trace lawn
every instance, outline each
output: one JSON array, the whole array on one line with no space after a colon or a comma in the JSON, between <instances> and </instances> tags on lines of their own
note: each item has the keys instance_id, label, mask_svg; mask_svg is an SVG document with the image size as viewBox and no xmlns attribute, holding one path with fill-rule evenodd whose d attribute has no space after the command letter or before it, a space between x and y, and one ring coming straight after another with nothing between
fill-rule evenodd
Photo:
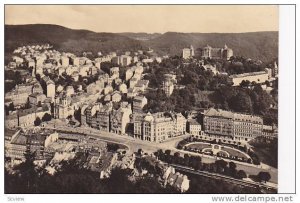
<instances>
[{"instance_id":1,"label":"lawn","mask_svg":"<svg viewBox=\"0 0 300 203\"><path fill-rule=\"evenodd\" d=\"M192 143L194 144L187 145L187 147L199 150L203 150L205 148L210 148L211 147L210 144L202 143Z\"/></svg>"},{"instance_id":2,"label":"lawn","mask_svg":"<svg viewBox=\"0 0 300 203\"><path fill-rule=\"evenodd\" d=\"M227 147L223 147L222 150L227 152L232 156L236 156L242 158L244 158L246 160L249 158L244 154L238 151Z\"/></svg>"},{"instance_id":3,"label":"lawn","mask_svg":"<svg viewBox=\"0 0 300 203\"><path fill-rule=\"evenodd\" d=\"M223 152L224 150L223 155L225 151L226 152L230 154L230 156L232 156L236 157L236 156L240 158L244 158L246 160L250 157L247 157L244 153L237 151L239 150L232 149L228 147L222 146L222 150ZM211 144L207 143L200 143L196 142L198 143L194 143L186 145L186 147L198 150L202 150L201 151L206 148L211 148ZM207 152L209 152L209 150L204 151ZM212 151L211 149L210 151Z\"/></svg>"}]
</instances>

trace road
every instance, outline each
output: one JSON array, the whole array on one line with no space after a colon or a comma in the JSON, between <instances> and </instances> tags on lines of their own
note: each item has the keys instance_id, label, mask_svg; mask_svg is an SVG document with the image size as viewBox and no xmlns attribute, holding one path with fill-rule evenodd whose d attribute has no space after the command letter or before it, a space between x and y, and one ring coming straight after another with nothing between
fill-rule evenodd
<instances>
[{"instance_id":1,"label":"road","mask_svg":"<svg viewBox=\"0 0 300 203\"><path fill-rule=\"evenodd\" d=\"M143 149L143 151L148 153L152 153L160 149L165 150L169 149L172 153L176 152L180 152L182 154L187 154L194 155L202 157L202 162L207 163L211 163L215 162L216 158L206 155L200 155L196 153L176 149L176 144L180 141L189 136L187 135L180 136L171 139L162 143L156 143L139 140L129 136L124 136L113 133L101 131L88 127L83 126L74 128L67 126L54 125L49 123L43 127L50 129L60 130L71 133L83 133L89 136L97 138L104 141L113 142L126 145L129 149L129 153L132 153L138 151L138 149ZM271 176L270 182L277 184L278 182L278 174L277 169L273 168L262 168L262 166L256 166L251 164L234 161L236 164L238 170L244 170L247 174L252 175L257 175L259 172L264 171L269 172Z\"/></svg>"}]
</instances>

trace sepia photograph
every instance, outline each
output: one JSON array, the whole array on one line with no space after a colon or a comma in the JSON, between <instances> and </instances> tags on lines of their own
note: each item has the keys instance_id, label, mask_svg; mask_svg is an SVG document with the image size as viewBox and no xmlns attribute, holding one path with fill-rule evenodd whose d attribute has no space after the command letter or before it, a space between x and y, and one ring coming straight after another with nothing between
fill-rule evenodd
<instances>
[{"instance_id":1,"label":"sepia photograph","mask_svg":"<svg viewBox=\"0 0 300 203\"><path fill-rule=\"evenodd\" d=\"M279 121L279 79L282 71L287 71L286 67L279 66L279 5L4 5L4 116L4 194L277 194L279 185L278 177L279 169L278 131Z\"/></svg>"}]
</instances>

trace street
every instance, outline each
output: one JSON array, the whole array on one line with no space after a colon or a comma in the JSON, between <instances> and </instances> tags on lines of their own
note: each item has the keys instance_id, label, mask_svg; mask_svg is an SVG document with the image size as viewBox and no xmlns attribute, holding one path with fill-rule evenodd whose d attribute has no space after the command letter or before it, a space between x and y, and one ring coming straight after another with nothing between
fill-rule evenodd
<instances>
[{"instance_id":1,"label":"street","mask_svg":"<svg viewBox=\"0 0 300 203\"><path fill-rule=\"evenodd\" d=\"M55 127L50 122L43 127L50 129L54 129L58 131L63 131L73 133L82 133L92 137L94 137L104 141L112 142L126 145L129 149L129 153L132 153L138 151L138 149L143 149L143 151L148 153L152 153L160 149L165 150L169 149L172 153L179 152L182 154L188 154L196 156L202 156L202 163L213 163L217 158L206 155L200 155L196 153L180 150L176 148L176 144L181 140L187 137L189 135L184 135L177 137L171 139L162 143L156 143L135 139L129 136L124 136L113 133L101 131L88 127L84 126L73 128L73 127L58 125L56 123ZM269 172L271 176L270 182L277 184L278 182L278 178L277 169L270 167L266 168L261 166L256 166L252 164L244 163L236 161L232 161L235 162L238 170L244 170L247 174L252 175L256 175L262 171Z\"/></svg>"}]
</instances>

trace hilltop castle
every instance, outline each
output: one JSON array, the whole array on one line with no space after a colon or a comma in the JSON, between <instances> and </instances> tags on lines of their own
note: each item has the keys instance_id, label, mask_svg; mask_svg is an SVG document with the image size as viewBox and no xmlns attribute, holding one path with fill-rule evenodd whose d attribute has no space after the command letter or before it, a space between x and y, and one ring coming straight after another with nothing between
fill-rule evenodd
<instances>
[{"instance_id":1,"label":"hilltop castle","mask_svg":"<svg viewBox=\"0 0 300 203\"><path fill-rule=\"evenodd\" d=\"M232 55L233 57L233 50L227 47L226 43L224 46L224 48L212 48L212 47L208 45L199 50L202 58L220 59L224 59L229 60Z\"/></svg>"}]
</instances>

